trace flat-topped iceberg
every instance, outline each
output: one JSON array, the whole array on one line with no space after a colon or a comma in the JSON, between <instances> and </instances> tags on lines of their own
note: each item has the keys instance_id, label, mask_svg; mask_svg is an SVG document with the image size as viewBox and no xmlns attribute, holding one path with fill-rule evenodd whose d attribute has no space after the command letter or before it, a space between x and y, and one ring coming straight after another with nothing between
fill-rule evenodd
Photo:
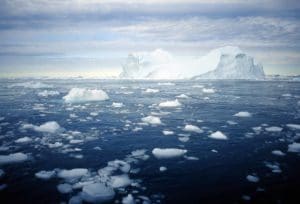
<instances>
[{"instance_id":1,"label":"flat-topped iceberg","mask_svg":"<svg viewBox=\"0 0 300 204\"><path fill-rule=\"evenodd\" d=\"M138 79L256 79L264 79L265 77L263 66L256 62L254 58L248 55L239 48L232 46L225 46L211 51L206 55L200 57L187 60L181 60L173 56L168 52L164 50L158 49L151 52L138 52L129 54L123 66L123 70L119 78Z\"/></svg>"}]
</instances>

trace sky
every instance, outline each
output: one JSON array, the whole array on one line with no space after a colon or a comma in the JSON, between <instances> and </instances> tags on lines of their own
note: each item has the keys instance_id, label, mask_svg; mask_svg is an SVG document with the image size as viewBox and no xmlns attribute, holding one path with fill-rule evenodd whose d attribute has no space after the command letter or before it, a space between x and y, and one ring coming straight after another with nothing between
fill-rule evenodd
<instances>
[{"instance_id":1,"label":"sky","mask_svg":"<svg viewBox=\"0 0 300 204\"><path fill-rule=\"evenodd\" d=\"M179 58L199 57L207 53L212 49L228 45L237 46L262 63L267 74L300 75L300 1L296 0L141 0L22 0L0 0L0 77L45 76L61 77L68 76L105 77L117 76L121 71L121 66L130 52L151 51L158 48L166 50Z\"/></svg>"}]
</instances>

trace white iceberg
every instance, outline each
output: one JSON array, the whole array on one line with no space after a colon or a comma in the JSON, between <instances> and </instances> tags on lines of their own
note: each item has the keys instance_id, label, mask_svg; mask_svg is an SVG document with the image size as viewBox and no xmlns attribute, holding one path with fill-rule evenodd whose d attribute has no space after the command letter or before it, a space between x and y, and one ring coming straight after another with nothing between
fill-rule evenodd
<instances>
[{"instance_id":1,"label":"white iceberg","mask_svg":"<svg viewBox=\"0 0 300 204\"><path fill-rule=\"evenodd\" d=\"M124 106L123 103L113 102L112 105L112 107L116 108L120 108Z\"/></svg>"},{"instance_id":2,"label":"white iceberg","mask_svg":"<svg viewBox=\"0 0 300 204\"><path fill-rule=\"evenodd\" d=\"M101 101L109 99L107 93L102 90L98 89L94 89L78 88L72 88L68 93L68 94L63 97L64 101L68 103L78 103L92 101Z\"/></svg>"},{"instance_id":3,"label":"white iceberg","mask_svg":"<svg viewBox=\"0 0 300 204\"><path fill-rule=\"evenodd\" d=\"M110 181L110 186L113 188L118 188L125 187L129 186L132 182L128 176L127 174L125 174L121 175L111 176Z\"/></svg>"},{"instance_id":4,"label":"white iceberg","mask_svg":"<svg viewBox=\"0 0 300 204\"><path fill-rule=\"evenodd\" d=\"M34 125L30 124L25 124L21 127L24 129L32 129L38 132L53 133L54 133L60 130L61 128L59 124L55 121L48 121L50 122L45 122L45 123L39 126Z\"/></svg>"},{"instance_id":5,"label":"white iceberg","mask_svg":"<svg viewBox=\"0 0 300 204\"><path fill-rule=\"evenodd\" d=\"M114 198L115 194L114 190L110 187L109 187L102 183L92 183L94 184L85 185L82 190L82 194L81 196L84 201L94 203L103 203L111 201Z\"/></svg>"},{"instance_id":6,"label":"white iceberg","mask_svg":"<svg viewBox=\"0 0 300 204\"><path fill-rule=\"evenodd\" d=\"M162 102L159 104L159 107L168 108L178 107L181 106L181 103L176 99L172 101L168 101Z\"/></svg>"},{"instance_id":7,"label":"white iceberg","mask_svg":"<svg viewBox=\"0 0 300 204\"><path fill-rule=\"evenodd\" d=\"M275 126L273 126L265 128L266 131L269 132L281 132L283 128Z\"/></svg>"},{"instance_id":8,"label":"white iceberg","mask_svg":"<svg viewBox=\"0 0 300 204\"><path fill-rule=\"evenodd\" d=\"M208 137L213 139L226 140L228 139L226 135L220 131L216 131L216 132L210 134Z\"/></svg>"},{"instance_id":9,"label":"white iceberg","mask_svg":"<svg viewBox=\"0 0 300 204\"><path fill-rule=\"evenodd\" d=\"M243 111L239 112L235 114L234 115L234 116L239 117L251 117L252 115L252 114L246 111Z\"/></svg>"},{"instance_id":10,"label":"white iceberg","mask_svg":"<svg viewBox=\"0 0 300 204\"><path fill-rule=\"evenodd\" d=\"M203 130L197 126L188 124L186 125L185 126L183 130L186 131L190 132L203 133Z\"/></svg>"},{"instance_id":11,"label":"white iceberg","mask_svg":"<svg viewBox=\"0 0 300 204\"><path fill-rule=\"evenodd\" d=\"M152 153L156 158L161 159L167 159L171 158L180 157L187 153L187 150L183 149L173 148L163 148L165 149L159 148L154 148L152 151Z\"/></svg>"},{"instance_id":12,"label":"white iceberg","mask_svg":"<svg viewBox=\"0 0 300 204\"><path fill-rule=\"evenodd\" d=\"M70 179L79 178L87 174L88 173L88 169L82 168L74 168L76 169L66 170L64 169L59 171L57 175L60 178L66 179Z\"/></svg>"},{"instance_id":13,"label":"white iceberg","mask_svg":"<svg viewBox=\"0 0 300 204\"><path fill-rule=\"evenodd\" d=\"M21 152L17 152L19 153L14 153L7 155L0 155L0 165L4 164L17 163L23 162L28 160L29 158L29 156L28 155Z\"/></svg>"},{"instance_id":14,"label":"white iceberg","mask_svg":"<svg viewBox=\"0 0 300 204\"><path fill-rule=\"evenodd\" d=\"M153 125L157 125L162 124L160 118L155 116L148 116L143 118L142 117L142 121L149 124Z\"/></svg>"}]
</instances>

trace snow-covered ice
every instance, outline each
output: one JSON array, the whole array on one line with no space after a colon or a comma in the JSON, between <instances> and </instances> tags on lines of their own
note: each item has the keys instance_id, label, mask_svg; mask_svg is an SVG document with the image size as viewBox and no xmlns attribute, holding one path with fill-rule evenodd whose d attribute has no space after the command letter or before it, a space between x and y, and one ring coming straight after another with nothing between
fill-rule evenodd
<instances>
[{"instance_id":1,"label":"snow-covered ice","mask_svg":"<svg viewBox=\"0 0 300 204\"><path fill-rule=\"evenodd\" d=\"M86 185L83 187L82 192L82 199L87 202L96 203L103 203L111 201L114 198L115 194L114 190L111 188L102 183L91 183L93 184Z\"/></svg>"},{"instance_id":2,"label":"snow-covered ice","mask_svg":"<svg viewBox=\"0 0 300 204\"><path fill-rule=\"evenodd\" d=\"M234 116L239 117L251 117L252 115L252 114L246 111L243 111L239 112L235 114L234 115Z\"/></svg>"},{"instance_id":3,"label":"snow-covered ice","mask_svg":"<svg viewBox=\"0 0 300 204\"><path fill-rule=\"evenodd\" d=\"M54 177L56 173L55 171L47 171L43 170L41 171L40 171L36 173L35 174L36 177L40 179L47 180Z\"/></svg>"},{"instance_id":4,"label":"snow-covered ice","mask_svg":"<svg viewBox=\"0 0 300 204\"><path fill-rule=\"evenodd\" d=\"M203 130L197 126L189 124L187 124L183 129L184 131L193 132L199 133L203 133Z\"/></svg>"},{"instance_id":5,"label":"snow-covered ice","mask_svg":"<svg viewBox=\"0 0 300 204\"><path fill-rule=\"evenodd\" d=\"M168 136L169 135L174 135L174 131L166 130L164 130L162 131L164 135Z\"/></svg>"},{"instance_id":6,"label":"snow-covered ice","mask_svg":"<svg viewBox=\"0 0 300 204\"><path fill-rule=\"evenodd\" d=\"M32 129L38 132L53 133L54 133L60 130L61 128L59 124L55 121L50 121L46 122L38 126L30 124L24 124L22 127L22 128L27 129Z\"/></svg>"},{"instance_id":7,"label":"snow-covered ice","mask_svg":"<svg viewBox=\"0 0 300 204\"><path fill-rule=\"evenodd\" d=\"M169 108L176 107L180 107L182 104L176 99L172 101L168 101L162 102L159 104L159 107Z\"/></svg>"},{"instance_id":8,"label":"snow-covered ice","mask_svg":"<svg viewBox=\"0 0 300 204\"><path fill-rule=\"evenodd\" d=\"M7 155L0 155L0 165L14 163L18 163L23 162L29 160L29 156L28 155L21 152L17 152L19 153L14 153Z\"/></svg>"},{"instance_id":9,"label":"snow-covered ice","mask_svg":"<svg viewBox=\"0 0 300 204\"><path fill-rule=\"evenodd\" d=\"M187 150L183 149L173 148L154 148L152 151L152 153L156 158L161 159L167 159L171 158L180 157L187 153Z\"/></svg>"},{"instance_id":10,"label":"snow-covered ice","mask_svg":"<svg viewBox=\"0 0 300 204\"><path fill-rule=\"evenodd\" d=\"M20 138L16 140L15 139L15 143L28 143L32 141L33 140L29 137L25 136L25 137Z\"/></svg>"},{"instance_id":11,"label":"snow-covered ice","mask_svg":"<svg viewBox=\"0 0 300 204\"><path fill-rule=\"evenodd\" d=\"M228 138L225 134L220 131L217 131L212 133L207 137L209 137L213 139L224 140L228 139Z\"/></svg>"},{"instance_id":12,"label":"snow-covered ice","mask_svg":"<svg viewBox=\"0 0 300 204\"><path fill-rule=\"evenodd\" d=\"M100 89L95 89L77 88L72 88L68 93L68 94L63 97L64 101L68 103L77 103L95 101L101 101L109 99L107 93Z\"/></svg>"},{"instance_id":13,"label":"snow-covered ice","mask_svg":"<svg viewBox=\"0 0 300 204\"><path fill-rule=\"evenodd\" d=\"M158 125L162 124L162 123L159 117L153 116L147 116L143 118L142 117L142 121L149 124L154 125Z\"/></svg>"}]
</instances>

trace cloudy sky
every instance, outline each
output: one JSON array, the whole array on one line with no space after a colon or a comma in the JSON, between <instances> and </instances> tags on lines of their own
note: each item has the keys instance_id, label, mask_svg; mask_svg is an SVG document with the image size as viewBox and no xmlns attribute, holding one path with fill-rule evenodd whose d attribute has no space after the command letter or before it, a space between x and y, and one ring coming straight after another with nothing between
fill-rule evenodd
<instances>
[{"instance_id":1,"label":"cloudy sky","mask_svg":"<svg viewBox=\"0 0 300 204\"><path fill-rule=\"evenodd\" d=\"M0 76L79 76L110 76L117 75L121 70L121 66L128 53L139 51L151 51L157 48L165 49L180 58L199 57L212 49L227 45L238 46L261 62L267 74L300 74L300 1L296 0L109 0L0 0Z\"/></svg>"}]
</instances>

